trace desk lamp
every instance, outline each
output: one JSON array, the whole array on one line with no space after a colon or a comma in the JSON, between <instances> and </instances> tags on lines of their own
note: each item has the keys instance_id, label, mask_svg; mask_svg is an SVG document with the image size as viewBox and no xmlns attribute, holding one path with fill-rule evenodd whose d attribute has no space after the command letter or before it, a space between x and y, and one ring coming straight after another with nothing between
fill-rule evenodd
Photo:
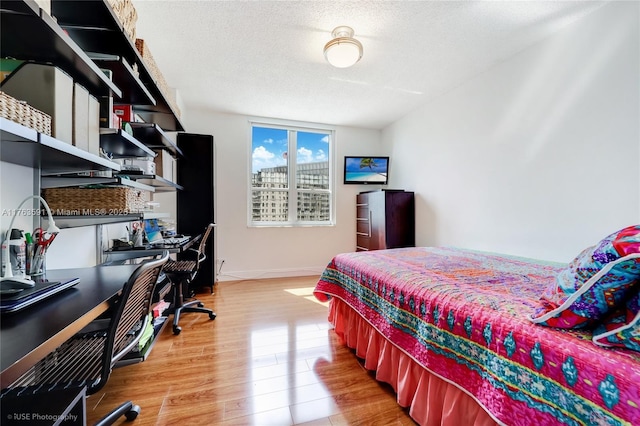
<instances>
[{"instance_id":1,"label":"desk lamp","mask_svg":"<svg viewBox=\"0 0 640 426\"><path fill-rule=\"evenodd\" d=\"M35 282L26 274L20 277L14 277L12 271L10 259L10 247L9 243L12 227L17 214L16 214L26 202L32 199L38 199L44 206L47 212L49 225L45 233L56 235L61 231L55 224L51 211L46 201L38 195L33 195L24 199L19 205L13 215L5 237L5 249L3 255L3 260L5 273L3 277L0 278L0 282L9 282L18 287L28 288L35 286Z\"/></svg>"}]
</instances>

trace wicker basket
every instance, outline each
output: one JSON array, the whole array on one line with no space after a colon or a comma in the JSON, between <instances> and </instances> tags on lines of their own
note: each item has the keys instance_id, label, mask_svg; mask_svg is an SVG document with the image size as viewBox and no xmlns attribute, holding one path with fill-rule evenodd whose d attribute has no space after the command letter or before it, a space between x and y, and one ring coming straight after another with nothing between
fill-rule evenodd
<instances>
[{"instance_id":1,"label":"wicker basket","mask_svg":"<svg viewBox=\"0 0 640 426\"><path fill-rule=\"evenodd\" d=\"M119 20L122 24L125 31L131 40L136 40L136 25L138 16L135 8L131 0L107 0Z\"/></svg>"},{"instance_id":2,"label":"wicker basket","mask_svg":"<svg viewBox=\"0 0 640 426\"><path fill-rule=\"evenodd\" d=\"M35 130L39 132L50 136L52 132L52 121L51 116L31 106L24 101L20 101L1 91L0 92L0 116Z\"/></svg>"},{"instance_id":3,"label":"wicker basket","mask_svg":"<svg viewBox=\"0 0 640 426\"><path fill-rule=\"evenodd\" d=\"M156 63L149 49L148 44L142 39L136 39L135 44L138 51L142 57L149 71L157 86L163 94L167 101L173 109L177 117L180 117L180 111L177 105L177 103L172 91L166 82L162 73Z\"/></svg>"},{"instance_id":4,"label":"wicker basket","mask_svg":"<svg viewBox=\"0 0 640 426\"><path fill-rule=\"evenodd\" d=\"M150 198L149 192L127 187L110 187L108 188L52 188L43 190L43 196L54 215L117 215L134 213L142 210Z\"/></svg>"}]
</instances>

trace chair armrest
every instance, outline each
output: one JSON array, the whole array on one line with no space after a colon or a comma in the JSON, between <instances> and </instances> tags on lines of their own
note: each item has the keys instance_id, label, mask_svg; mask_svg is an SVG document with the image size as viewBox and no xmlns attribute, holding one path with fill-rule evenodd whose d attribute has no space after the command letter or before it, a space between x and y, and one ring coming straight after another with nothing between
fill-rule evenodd
<instances>
[{"instance_id":1,"label":"chair armrest","mask_svg":"<svg viewBox=\"0 0 640 426\"><path fill-rule=\"evenodd\" d=\"M198 251L199 250L190 248L185 250L180 253L178 258L182 260L197 260L198 256Z\"/></svg>"}]
</instances>

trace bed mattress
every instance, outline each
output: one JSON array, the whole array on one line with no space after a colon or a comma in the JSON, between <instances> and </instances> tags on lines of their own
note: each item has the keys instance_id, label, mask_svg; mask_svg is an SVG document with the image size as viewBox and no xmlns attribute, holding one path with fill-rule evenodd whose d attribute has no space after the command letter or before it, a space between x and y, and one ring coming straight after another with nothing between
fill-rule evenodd
<instances>
[{"instance_id":1,"label":"bed mattress","mask_svg":"<svg viewBox=\"0 0 640 426\"><path fill-rule=\"evenodd\" d=\"M640 354L629 350L600 348L591 342L591 331L561 330L533 324L529 319L544 289L566 265L497 254L442 247L419 247L340 254L333 258L323 273L315 289L316 298L326 300L335 297L344 301L393 344L426 369L469 394L497 421L507 424L535 425L563 423L573 425L640 425Z\"/></svg>"}]
</instances>

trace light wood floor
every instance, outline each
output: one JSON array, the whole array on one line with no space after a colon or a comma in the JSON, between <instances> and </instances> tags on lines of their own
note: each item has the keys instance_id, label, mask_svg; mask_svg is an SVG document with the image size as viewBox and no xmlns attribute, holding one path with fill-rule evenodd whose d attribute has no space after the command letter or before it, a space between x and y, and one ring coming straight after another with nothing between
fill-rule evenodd
<instances>
[{"instance_id":1,"label":"light wood floor","mask_svg":"<svg viewBox=\"0 0 640 426\"><path fill-rule=\"evenodd\" d=\"M222 282L215 285L215 295L198 294L198 298L219 315L213 322L204 314L188 313L181 317L182 334L173 336L170 325L165 328L146 361L114 370L106 386L87 400L88 424L92 423L121 402L131 399L143 408L141 413L132 425L291 425L415 425L405 410L398 406L392 388L376 381L372 373L365 370L352 351L341 344L327 320L328 307L317 302L311 293L318 277Z\"/></svg>"}]
</instances>

